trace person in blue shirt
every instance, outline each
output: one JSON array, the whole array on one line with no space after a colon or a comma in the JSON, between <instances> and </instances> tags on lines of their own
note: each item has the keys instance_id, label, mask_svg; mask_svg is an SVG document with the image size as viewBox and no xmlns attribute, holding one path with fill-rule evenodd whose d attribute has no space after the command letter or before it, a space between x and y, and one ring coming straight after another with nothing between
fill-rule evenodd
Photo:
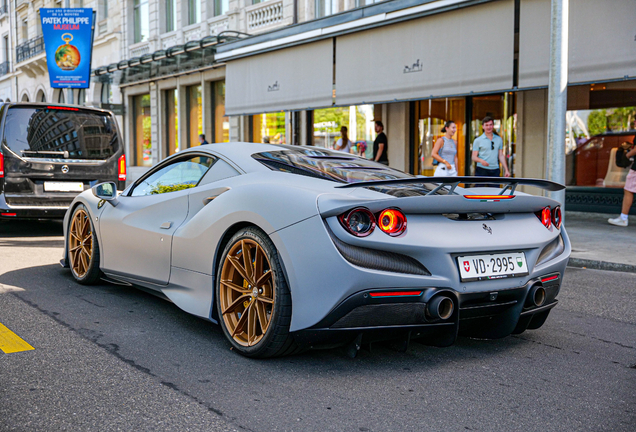
<instances>
[{"instance_id":1,"label":"person in blue shirt","mask_svg":"<svg viewBox=\"0 0 636 432\"><path fill-rule=\"evenodd\" d=\"M472 148L472 161L476 162L475 176L501 177L499 162L504 169L504 173L505 177L510 177L510 172L503 153L503 142L500 136L494 133L494 121L492 117L486 116L482 121L482 125L484 133L475 139Z\"/></svg>"}]
</instances>

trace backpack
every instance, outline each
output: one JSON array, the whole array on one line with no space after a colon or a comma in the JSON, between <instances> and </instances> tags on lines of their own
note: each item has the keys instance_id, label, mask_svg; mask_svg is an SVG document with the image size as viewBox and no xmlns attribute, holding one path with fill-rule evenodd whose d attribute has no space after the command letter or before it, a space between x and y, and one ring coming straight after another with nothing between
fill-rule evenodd
<instances>
[{"instance_id":1,"label":"backpack","mask_svg":"<svg viewBox=\"0 0 636 432\"><path fill-rule=\"evenodd\" d=\"M621 146L620 145L617 149L615 156L615 161L617 166L621 168L628 168L632 165L633 161L633 159L631 159L626 156L627 150Z\"/></svg>"}]
</instances>

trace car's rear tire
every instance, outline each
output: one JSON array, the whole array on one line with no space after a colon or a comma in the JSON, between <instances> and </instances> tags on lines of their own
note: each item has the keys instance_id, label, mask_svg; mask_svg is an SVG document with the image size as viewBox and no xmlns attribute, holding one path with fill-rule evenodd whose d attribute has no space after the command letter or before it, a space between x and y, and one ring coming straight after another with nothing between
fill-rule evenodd
<instances>
[{"instance_id":1,"label":"car's rear tire","mask_svg":"<svg viewBox=\"0 0 636 432\"><path fill-rule=\"evenodd\" d=\"M225 335L236 351L248 357L262 358L293 354L301 350L289 332L292 308L291 296L276 248L266 234L256 227L250 227L239 230L229 241L222 254L216 280L216 301L219 321Z\"/></svg>"},{"instance_id":2,"label":"car's rear tire","mask_svg":"<svg viewBox=\"0 0 636 432\"><path fill-rule=\"evenodd\" d=\"M94 284L99 280L101 273L99 267L100 255L98 241L95 234L90 215L85 206L80 204L74 210L69 223L67 247L67 255L70 268L73 276L78 283L86 285L90 285Z\"/></svg>"}]
</instances>

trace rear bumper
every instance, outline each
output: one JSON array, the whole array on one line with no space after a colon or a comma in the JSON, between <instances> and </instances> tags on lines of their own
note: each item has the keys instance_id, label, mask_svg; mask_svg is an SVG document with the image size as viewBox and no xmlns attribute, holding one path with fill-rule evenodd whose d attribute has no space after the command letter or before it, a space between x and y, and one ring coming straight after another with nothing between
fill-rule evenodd
<instances>
[{"instance_id":1,"label":"rear bumper","mask_svg":"<svg viewBox=\"0 0 636 432\"><path fill-rule=\"evenodd\" d=\"M532 328L540 328L551 309L558 304L557 298L561 282L561 274L553 273L529 280L524 286L503 290L472 293L462 293L449 288L432 288L426 287L419 289L420 295L415 296L388 298L384 297L372 297L372 293L382 292L383 290L364 290L349 297L332 310L324 319L314 326L294 333L297 341L304 345L315 346L336 344L350 341L361 335L364 343L401 337L421 338L434 346L448 346L454 343L458 334L493 339L500 338ZM452 315L447 319L433 319L427 312L427 304L437 296L445 296L453 300L454 308ZM538 285L545 290L545 301L539 306L533 305L529 295ZM540 279L557 275L557 279L543 283Z\"/></svg>"},{"instance_id":2,"label":"rear bumper","mask_svg":"<svg viewBox=\"0 0 636 432\"><path fill-rule=\"evenodd\" d=\"M53 197L39 197L29 200L29 196L25 196L20 200L20 204L7 204L4 194L0 194L0 219L63 219L66 212L75 196Z\"/></svg>"}]
</instances>

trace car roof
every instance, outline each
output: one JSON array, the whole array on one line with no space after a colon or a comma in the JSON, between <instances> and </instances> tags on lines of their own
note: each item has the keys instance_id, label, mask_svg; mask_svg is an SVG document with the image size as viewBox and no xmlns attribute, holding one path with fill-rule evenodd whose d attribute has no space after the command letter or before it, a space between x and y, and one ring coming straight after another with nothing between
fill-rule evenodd
<instances>
[{"instance_id":1,"label":"car roof","mask_svg":"<svg viewBox=\"0 0 636 432\"><path fill-rule=\"evenodd\" d=\"M112 115L112 111L105 110L100 108L57 103L33 102L5 102L2 104L11 107L20 107L43 108L49 108L47 107L67 109L71 108L74 110L91 111L103 113Z\"/></svg>"}]
</instances>

